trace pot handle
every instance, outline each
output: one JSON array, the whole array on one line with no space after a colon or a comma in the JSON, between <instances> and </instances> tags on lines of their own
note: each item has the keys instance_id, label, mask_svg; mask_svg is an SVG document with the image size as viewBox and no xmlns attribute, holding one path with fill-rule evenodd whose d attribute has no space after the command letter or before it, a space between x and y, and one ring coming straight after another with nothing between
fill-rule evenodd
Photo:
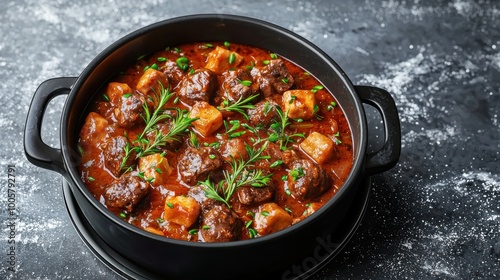
<instances>
[{"instance_id":1,"label":"pot handle","mask_svg":"<svg viewBox=\"0 0 500 280\"><path fill-rule=\"evenodd\" d=\"M75 77L61 77L59 78L49 79L40 84L35 93L32 100L27 116L24 135L24 148L27 159L33 164L40 167L58 172L59 173L65 175L65 170L61 150L56 148L51 147L44 143L41 137L41 129L43 117L48 104L54 97L65 94L68 94L70 90L77 78Z\"/></svg>"},{"instance_id":2,"label":"pot handle","mask_svg":"<svg viewBox=\"0 0 500 280\"><path fill-rule=\"evenodd\" d=\"M376 152L367 154L365 165L366 173L370 175L381 173L390 169L395 166L399 159L401 150L401 134L399 116L394 100L388 92L380 88L369 86L355 86L355 89L362 102L373 106L380 112L383 121L385 133L384 144L382 148Z\"/></svg>"}]
</instances>

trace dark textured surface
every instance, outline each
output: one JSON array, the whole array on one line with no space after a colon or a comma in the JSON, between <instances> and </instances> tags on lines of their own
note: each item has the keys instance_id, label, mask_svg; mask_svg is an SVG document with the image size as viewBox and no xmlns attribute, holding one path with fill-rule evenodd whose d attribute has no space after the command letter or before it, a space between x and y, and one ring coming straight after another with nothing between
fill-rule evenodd
<instances>
[{"instance_id":1,"label":"dark textured surface","mask_svg":"<svg viewBox=\"0 0 500 280\"><path fill-rule=\"evenodd\" d=\"M226 13L250 16L269 21L294 31L312 41L337 61L355 84L366 84L382 87L393 95L400 112L403 150L399 164L390 171L373 177L371 198L364 220L351 242L328 266L314 275L312 279L391 279L411 278L440 279L500 279L500 169L498 165L500 145L500 3L496 1L326 1L181 1L152 0L142 1L0 1L0 91L2 103L0 110L0 155L2 183L1 187L0 219L4 220L0 233L0 279L120 279L94 257L78 237L70 222L62 197L60 179L57 174L33 166L26 161L22 149L22 139L25 117L33 92L42 81L58 76L77 76L92 59L109 44L130 32L153 22L177 16L199 13ZM7 167L10 163L16 166L16 273L7 272L8 235L7 220ZM45 116L44 140L54 146L58 145L58 120L64 97L54 99ZM380 135L381 126L372 110L368 110L373 135Z\"/></svg>"}]
</instances>

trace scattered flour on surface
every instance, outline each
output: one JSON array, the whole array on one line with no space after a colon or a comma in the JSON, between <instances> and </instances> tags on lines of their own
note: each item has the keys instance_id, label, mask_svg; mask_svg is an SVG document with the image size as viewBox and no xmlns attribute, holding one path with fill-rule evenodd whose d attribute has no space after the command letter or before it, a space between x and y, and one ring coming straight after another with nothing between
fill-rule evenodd
<instances>
[{"instance_id":1,"label":"scattered flour on surface","mask_svg":"<svg viewBox=\"0 0 500 280\"><path fill-rule=\"evenodd\" d=\"M424 92L419 92L413 95L407 90L415 80L431 71L431 68L428 60L432 60L433 56L425 56L421 50L417 55L406 60L394 64L384 63L383 67L385 70L383 74L379 75L367 74L361 77L361 83L365 83L377 86L385 89L395 97L395 102L401 113L400 116L402 122L415 123L422 117L426 117L428 108L424 106L419 105L419 103L428 103L429 101L426 97ZM412 99L417 99L417 103Z\"/></svg>"}]
</instances>

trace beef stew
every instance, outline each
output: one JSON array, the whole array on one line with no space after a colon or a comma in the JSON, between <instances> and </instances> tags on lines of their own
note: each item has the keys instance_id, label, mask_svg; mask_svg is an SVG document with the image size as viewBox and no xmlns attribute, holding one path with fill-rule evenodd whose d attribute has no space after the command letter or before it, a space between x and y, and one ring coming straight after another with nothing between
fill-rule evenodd
<instances>
[{"instance_id":1,"label":"beef stew","mask_svg":"<svg viewBox=\"0 0 500 280\"><path fill-rule=\"evenodd\" d=\"M299 66L283 57L259 48L227 42L201 42L181 45L138 58L137 62L114 77L96 97L82 125L79 143L82 159L78 168L83 181L96 198L111 211L133 225L153 233L171 238L202 242L222 242L254 238L278 231L299 222L313 213L334 196L347 177L353 163L352 141L348 124L333 94L324 89L316 79Z\"/></svg>"}]
</instances>

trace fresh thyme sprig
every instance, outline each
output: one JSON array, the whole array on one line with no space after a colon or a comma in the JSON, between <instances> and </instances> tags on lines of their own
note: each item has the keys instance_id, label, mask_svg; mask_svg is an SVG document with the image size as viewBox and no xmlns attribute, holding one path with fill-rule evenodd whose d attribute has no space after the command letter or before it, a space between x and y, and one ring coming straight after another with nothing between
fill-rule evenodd
<instances>
[{"instance_id":1,"label":"fresh thyme sprig","mask_svg":"<svg viewBox=\"0 0 500 280\"><path fill-rule=\"evenodd\" d=\"M268 159L271 157L262 155L262 152L267 148L268 142L265 142L260 148L256 150L246 144L246 151L249 157L246 161L241 158L237 159L233 158L231 162L230 161L231 170L223 170L224 179L217 184L215 184L208 178L207 180L198 182L200 185L204 186L205 192L207 197L224 203L229 207L231 207L229 201L234 193L239 187L244 186L262 187L268 184L273 174L264 175L262 170L251 169L247 168L254 165L254 163L260 160Z\"/></svg>"},{"instance_id":2,"label":"fresh thyme sprig","mask_svg":"<svg viewBox=\"0 0 500 280\"><path fill-rule=\"evenodd\" d=\"M259 96L259 94L254 94L256 95L252 95L247 98L243 99L243 97L241 97L234 103L230 104L228 100L227 99L222 102L223 106L219 106L216 108L220 111L237 112L243 115L244 118L248 120L249 118L244 109L252 109L255 107L251 102Z\"/></svg>"}]
</instances>

